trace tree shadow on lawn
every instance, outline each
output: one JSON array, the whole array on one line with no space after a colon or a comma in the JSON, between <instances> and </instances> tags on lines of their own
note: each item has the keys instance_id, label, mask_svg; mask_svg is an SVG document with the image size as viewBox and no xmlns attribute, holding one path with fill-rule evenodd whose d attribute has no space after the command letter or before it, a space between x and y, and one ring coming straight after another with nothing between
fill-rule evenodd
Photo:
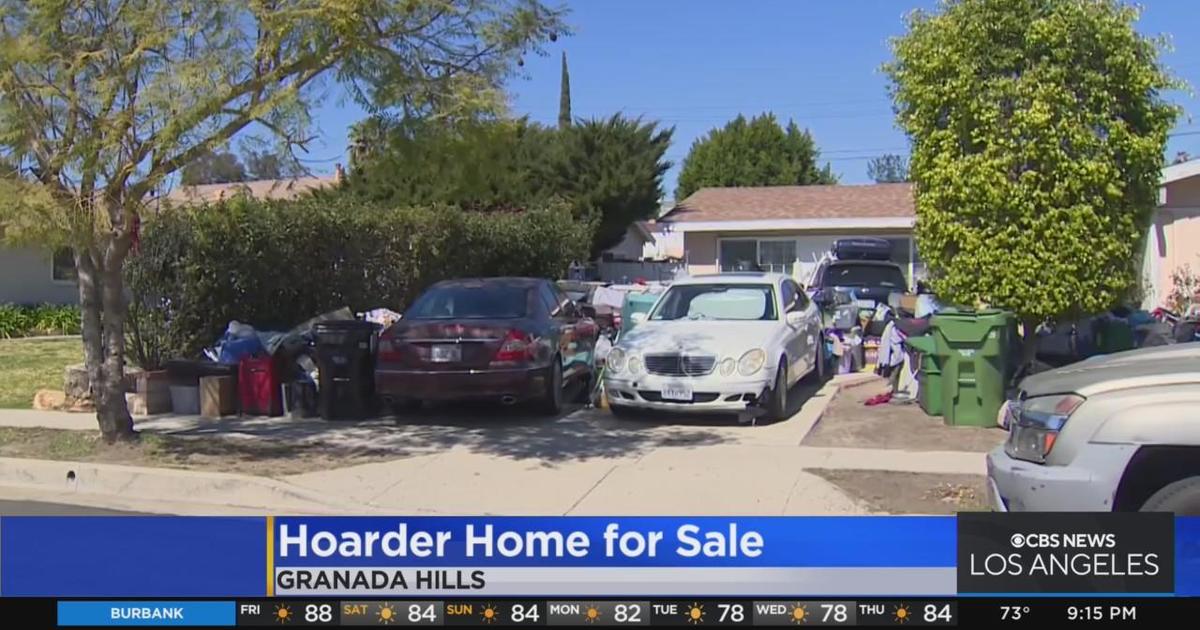
<instances>
[{"instance_id":1,"label":"tree shadow on lawn","mask_svg":"<svg viewBox=\"0 0 1200 630\"><path fill-rule=\"evenodd\" d=\"M739 438L764 426L764 421L755 426L744 425L732 414L639 413L635 417L618 419L607 410L570 405L558 416L543 416L522 405L503 406L493 402L468 402L430 406L418 411L366 420L344 421L255 417L197 421L175 429L146 427L170 438L164 448L179 457L225 457L235 460L271 460L310 459L287 468L320 469L323 461L331 468L376 461L435 454L459 447L475 453L521 460L538 460L548 467L563 462L601 458L636 457L659 447L699 447L736 442ZM822 384L814 380L796 385L789 394L789 418L814 397Z\"/></svg>"}]
</instances>

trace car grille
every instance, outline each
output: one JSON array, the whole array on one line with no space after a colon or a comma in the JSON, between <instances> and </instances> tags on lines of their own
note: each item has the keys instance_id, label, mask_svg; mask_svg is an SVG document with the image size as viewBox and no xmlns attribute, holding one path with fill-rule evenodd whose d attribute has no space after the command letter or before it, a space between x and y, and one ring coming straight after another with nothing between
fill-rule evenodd
<instances>
[{"instance_id":1,"label":"car grille","mask_svg":"<svg viewBox=\"0 0 1200 630\"><path fill-rule=\"evenodd\" d=\"M669 354L654 354L645 356L645 366L648 373L663 376L703 376L712 372L716 363L716 356Z\"/></svg>"}]
</instances>

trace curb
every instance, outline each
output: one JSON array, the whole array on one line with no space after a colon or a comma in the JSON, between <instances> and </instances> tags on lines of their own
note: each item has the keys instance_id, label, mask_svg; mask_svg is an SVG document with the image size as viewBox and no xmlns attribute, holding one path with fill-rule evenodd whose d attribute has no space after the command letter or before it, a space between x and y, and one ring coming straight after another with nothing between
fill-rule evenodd
<instances>
[{"instance_id":1,"label":"curb","mask_svg":"<svg viewBox=\"0 0 1200 630\"><path fill-rule=\"evenodd\" d=\"M12 458L0 458L0 487L11 487L43 491L57 495L78 494L96 498L107 497L128 501L187 505L198 508L239 508L265 513L310 514L346 514L378 511L361 504L331 500L321 493L270 478L239 474L66 461Z\"/></svg>"}]
</instances>

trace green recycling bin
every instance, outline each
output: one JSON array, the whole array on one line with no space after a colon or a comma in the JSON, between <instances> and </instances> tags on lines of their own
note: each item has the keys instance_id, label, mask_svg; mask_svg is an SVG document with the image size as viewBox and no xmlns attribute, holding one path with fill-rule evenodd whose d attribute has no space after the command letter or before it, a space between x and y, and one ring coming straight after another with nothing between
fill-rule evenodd
<instances>
[{"instance_id":1,"label":"green recycling bin","mask_svg":"<svg viewBox=\"0 0 1200 630\"><path fill-rule=\"evenodd\" d=\"M931 334L906 338L904 343L921 353L921 360L918 376L918 404L927 415L938 416L942 414L942 372L935 352L936 344Z\"/></svg>"},{"instance_id":2,"label":"green recycling bin","mask_svg":"<svg viewBox=\"0 0 1200 630\"><path fill-rule=\"evenodd\" d=\"M621 333L626 333L634 327L633 314L638 313L648 313L658 298L658 294L634 292L628 292L626 294L621 312Z\"/></svg>"},{"instance_id":3,"label":"green recycling bin","mask_svg":"<svg viewBox=\"0 0 1200 630\"><path fill-rule=\"evenodd\" d=\"M1006 380L1010 372L1010 351L1015 331L1015 317L1010 313L996 309L976 310L947 310L932 316L931 327L935 343L935 353L942 369L942 410L945 423L951 425L994 426L997 414L1004 400Z\"/></svg>"}]
</instances>

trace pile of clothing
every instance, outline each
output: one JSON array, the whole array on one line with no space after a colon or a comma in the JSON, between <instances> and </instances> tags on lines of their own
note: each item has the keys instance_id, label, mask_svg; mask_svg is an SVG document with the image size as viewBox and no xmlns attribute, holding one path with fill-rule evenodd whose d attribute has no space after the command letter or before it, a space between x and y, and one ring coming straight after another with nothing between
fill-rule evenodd
<instances>
[{"instance_id":1,"label":"pile of clothing","mask_svg":"<svg viewBox=\"0 0 1200 630\"><path fill-rule=\"evenodd\" d=\"M899 318L889 321L880 337L878 351L878 359L875 372L889 380L889 390L867 400L865 405L872 406L890 402L896 404L908 404L917 401L919 382L917 375L920 363L918 352L905 343L910 337L926 335L929 330L930 322L928 317L922 318Z\"/></svg>"}]
</instances>

